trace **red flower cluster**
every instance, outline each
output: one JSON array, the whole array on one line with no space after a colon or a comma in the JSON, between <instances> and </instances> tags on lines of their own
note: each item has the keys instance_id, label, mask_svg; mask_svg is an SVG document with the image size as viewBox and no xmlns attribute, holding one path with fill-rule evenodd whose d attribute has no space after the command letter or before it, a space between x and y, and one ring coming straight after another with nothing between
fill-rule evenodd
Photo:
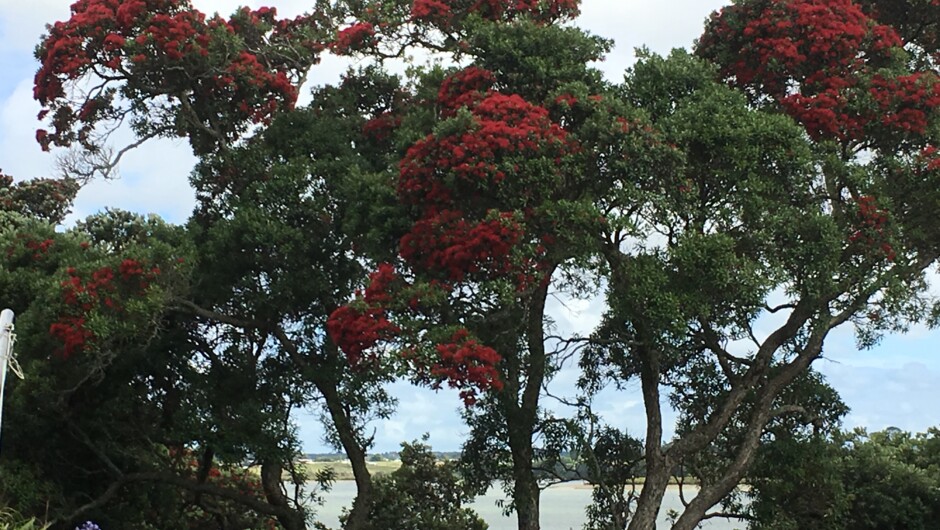
<instances>
[{"instance_id":1,"label":"red flower cluster","mask_svg":"<svg viewBox=\"0 0 940 530\"><path fill-rule=\"evenodd\" d=\"M50 326L49 334L62 341L63 346L59 353L63 358L67 358L95 339L94 333L85 328L87 315L92 312L101 310L120 313L124 310L120 300L127 297L140 295L148 289L151 283L160 273L158 266L147 269L141 261L129 258L124 260L116 267L106 266L93 271L89 277L85 278L72 267L67 270L68 278L61 283L63 302L70 307L73 314L63 316Z\"/></svg>"},{"instance_id":2,"label":"red flower cluster","mask_svg":"<svg viewBox=\"0 0 940 530\"><path fill-rule=\"evenodd\" d=\"M67 146L75 141L86 142L97 121L120 115L120 111L112 108L114 100L113 84L122 83L121 94L138 103L167 96L173 101L182 93L191 94L190 106L211 105L214 117L220 112L230 113L225 122L234 135L244 120L265 121L277 109L293 106L297 91L288 78L289 71L304 70L316 61L315 55L324 48L323 43L311 41L308 35L316 25L313 17L300 17L292 21L276 21L273 8L261 8L255 11L245 8L227 21L217 16L209 19L191 6L189 0L80 0L72 5L71 19L53 25L37 52L41 66L35 77L34 96L44 107L39 119L51 112L54 131L37 131L37 140L45 149L52 145ZM107 82L86 96L79 86L80 80L90 75L102 76ZM289 55L270 50L287 44L292 51ZM300 60L297 50L311 56ZM72 102L71 96L82 97Z\"/></svg>"},{"instance_id":3,"label":"red flower cluster","mask_svg":"<svg viewBox=\"0 0 940 530\"><path fill-rule=\"evenodd\" d=\"M918 157L918 161L921 165L924 171L935 171L940 170L940 149L933 145L929 145L920 152Z\"/></svg>"},{"instance_id":4,"label":"red flower cluster","mask_svg":"<svg viewBox=\"0 0 940 530\"><path fill-rule=\"evenodd\" d=\"M32 260L40 260L45 257L55 242L51 239L46 239L42 241L38 241L24 234L18 234L16 239L23 244L21 248L17 245L12 245L6 249L7 258L12 258L24 250L27 256L31 257Z\"/></svg>"},{"instance_id":5,"label":"red flower cluster","mask_svg":"<svg viewBox=\"0 0 940 530\"><path fill-rule=\"evenodd\" d=\"M446 117L453 116L457 109L464 107L472 107L482 99L492 89L496 82L493 73L485 69L474 66L469 66L448 77L443 81L438 93L438 102L443 107L442 115Z\"/></svg>"},{"instance_id":6,"label":"red flower cluster","mask_svg":"<svg viewBox=\"0 0 940 530\"><path fill-rule=\"evenodd\" d=\"M860 87L865 80L847 80L831 78L824 81L826 87L810 95L799 93L786 96L779 99L782 106L788 113L803 124L812 138L860 139L865 135L867 126L874 125L903 133L923 134L927 128L930 116L940 105L940 83L935 73L916 73L911 75L888 78L876 74L870 79L868 92L874 101L874 106L860 105L859 98L864 94Z\"/></svg>"},{"instance_id":7,"label":"red flower cluster","mask_svg":"<svg viewBox=\"0 0 940 530\"><path fill-rule=\"evenodd\" d=\"M51 324L49 332L52 337L59 339L62 343L62 347L58 353L63 359L67 359L73 354L82 350L86 344L94 340L94 335L89 330L85 328L85 317L66 316L61 318L56 322Z\"/></svg>"},{"instance_id":8,"label":"red flower cluster","mask_svg":"<svg viewBox=\"0 0 940 530\"><path fill-rule=\"evenodd\" d=\"M873 76L871 92L878 104L882 123L885 126L922 135L927 127L929 113L940 106L940 80L935 73L915 73L910 75L893 78L885 78L879 75Z\"/></svg>"},{"instance_id":9,"label":"red flower cluster","mask_svg":"<svg viewBox=\"0 0 940 530\"><path fill-rule=\"evenodd\" d=\"M724 76L732 83L776 99L785 111L803 124L813 139L859 140L869 133L868 126L874 125L901 133L924 133L930 113L940 104L937 76L934 72L884 78L881 68L892 61L892 53L904 44L894 28L874 22L853 0L754 0L734 4L713 17L699 45L699 52L719 63Z\"/></svg>"},{"instance_id":10,"label":"red flower cluster","mask_svg":"<svg viewBox=\"0 0 940 530\"><path fill-rule=\"evenodd\" d=\"M411 13L413 20L420 22L433 22L442 25L449 25L453 16L452 9L448 2L440 0L415 0Z\"/></svg>"},{"instance_id":11,"label":"red flower cluster","mask_svg":"<svg viewBox=\"0 0 940 530\"><path fill-rule=\"evenodd\" d=\"M216 85L213 93L231 93L233 101L239 101L237 107L243 116L247 116L254 123L268 123L278 109L283 104L278 98L256 99L251 97L251 92L258 89L269 90L284 96L291 107L297 96L297 91L284 71L270 72L261 63L256 55L243 51L231 63L226 69L226 73L215 77Z\"/></svg>"},{"instance_id":12,"label":"red flower cluster","mask_svg":"<svg viewBox=\"0 0 940 530\"><path fill-rule=\"evenodd\" d=\"M554 102L555 104L570 108L575 106L577 104L578 100L574 95L570 94L561 94L555 98Z\"/></svg>"},{"instance_id":13,"label":"red flower cluster","mask_svg":"<svg viewBox=\"0 0 940 530\"><path fill-rule=\"evenodd\" d=\"M346 305L339 308L332 313L327 322L327 329L332 339L345 354L351 365L356 366L362 361L367 351L373 348L381 341L393 338L401 330L387 319L385 310L380 307L369 307L361 309L350 305Z\"/></svg>"},{"instance_id":14,"label":"red flower cluster","mask_svg":"<svg viewBox=\"0 0 940 530\"><path fill-rule=\"evenodd\" d=\"M501 276L526 278L525 285L533 284L527 276L534 265L523 256L513 256L513 251L523 243L540 238L526 236L524 223L534 211L530 205L539 203L542 194L551 193L554 168L576 148L559 125L551 120L547 109L530 104L517 95L508 95L493 91L494 75L485 70L471 66L446 79L439 90L439 99L445 116L453 116L461 106L469 110L472 119L466 128L444 135L430 135L414 144L401 161L398 193L404 203L416 206L420 211L420 217L400 242L400 256L415 268L452 282Z\"/></svg>"},{"instance_id":15,"label":"red flower cluster","mask_svg":"<svg viewBox=\"0 0 940 530\"><path fill-rule=\"evenodd\" d=\"M468 130L442 137L431 135L413 145L402 160L398 189L399 194L406 203L425 206L430 212L450 206L454 197L469 194L492 193L507 176L506 171L515 171L525 159L549 156L560 159L570 148L564 130L550 119L546 109L528 103L519 96L490 92L478 100L470 109L475 120ZM479 92L455 93L451 85L446 87L444 100L456 104L473 101ZM516 181L515 185L524 185L522 181ZM457 182L449 184L454 176ZM486 79L478 75L477 80Z\"/></svg>"},{"instance_id":16,"label":"red flower cluster","mask_svg":"<svg viewBox=\"0 0 940 530\"><path fill-rule=\"evenodd\" d=\"M809 96L801 93L793 94L779 98L782 108L791 116L803 125L810 137L814 139L831 138L836 138L841 140L859 138L863 135L864 128L870 123L872 116L868 113L860 114L851 107L850 100L852 96L842 89L830 86Z\"/></svg>"},{"instance_id":17,"label":"red flower cluster","mask_svg":"<svg viewBox=\"0 0 940 530\"><path fill-rule=\"evenodd\" d=\"M400 332L400 328L388 319L389 307L398 307L403 311L415 313L419 311L420 298L432 295L432 290L438 289L449 290L448 286L439 282L433 282L419 289L407 284L395 271L391 265L382 264L370 276L370 281L364 292L357 292L358 299L356 303L341 307L332 313L327 323L327 329L331 338L346 355L351 365L360 367L364 360L372 361L368 352L381 342L394 339ZM403 352L403 357L415 362L418 371L433 380L433 385L438 389L445 380L450 387L461 389L461 396L468 406L474 404L478 390L501 389L502 385L496 366L502 358L492 349L469 337L467 329L460 329L451 336L448 342L435 345L434 350L437 354L432 360L418 359Z\"/></svg>"},{"instance_id":18,"label":"red flower cluster","mask_svg":"<svg viewBox=\"0 0 940 530\"><path fill-rule=\"evenodd\" d=\"M202 12L190 11L182 11L172 14L159 13L154 15L148 22L147 28L134 38L135 43L142 47L150 44L154 45L155 50L164 54L171 60L178 61L187 56L195 53L204 57L208 55L211 39L210 35L204 32L205 27L205 16ZM146 55L141 53L137 57L136 63L146 59ZM121 46L115 47L115 51L120 51L125 42L122 37ZM121 64L117 63L115 68Z\"/></svg>"},{"instance_id":19,"label":"red flower cluster","mask_svg":"<svg viewBox=\"0 0 940 530\"><path fill-rule=\"evenodd\" d=\"M371 304L383 304L388 302L391 298L391 292L395 284L402 281L396 272L393 266L389 264L381 264L369 277L370 282L369 286L365 289L364 300Z\"/></svg>"},{"instance_id":20,"label":"red flower cluster","mask_svg":"<svg viewBox=\"0 0 940 530\"><path fill-rule=\"evenodd\" d=\"M383 112L365 123L363 126L363 133L367 136L379 142L383 142L389 139L393 131L401 125L402 117L391 112Z\"/></svg>"},{"instance_id":21,"label":"red flower cluster","mask_svg":"<svg viewBox=\"0 0 940 530\"><path fill-rule=\"evenodd\" d=\"M414 0L411 13L413 21L431 23L444 28L452 26L456 20L464 18L472 13L488 20L497 20L510 21L518 18L527 17L541 23L549 23L559 20L572 19L578 15L580 2L576 0L517 0L510 2L502 0Z\"/></svg>"},{"instance_id":22,"label":"red flower cluster","mask_svg":"<svg viewBox=\"0 0 940 530\"><path fill-rule=\"evenodd\" d=\"M712 18L698 48L709 55L721 55L719 62L723 67L725 75L734 77L735 83L742 86L755 86L772 95L784 95L791 81L799 82L830 77L844 77L847 72L857 67L860 57L870 59L884 55L885 50L902 44L898 34L889 27L874 23L853 0L758 0L737 3L722 10Z\"/></svg>"},{"instance_id":23,"label":"red flower cluster","mask_svg":"<svg viewBox=\"0 0 940 530\"><path fill-rule=\"evenodd\" d=\"M436 345L435 349L439 355L439 360L430 368L431 376L445 380L451 388L461 389L460 395L466 406L472 406L476 401L477 390L499 390L504 387L497 366L501 359L500 355L493 349L481 344L471 337L466 329L461 328L452 335L449 342Z\"/></svg>"},{"instance_id":24,"label":"red flower cluster","mask_svg":"<svg viewBox=\"0 0 940 530\"><path fill-rule=\"evenodd\" d=\"M849 236L849 240L854 243L858 242L869 248L875 248L887 261L893 261L896 256L893 247L886 239L886 231L889 219L888 212L877 205L875 198L871 196L861 196L857 202L857 222L860 227Z\"/></svg>"},{"instance_id":25,"label":"red flower cluster","mask_svg":"<svg viewBox=\"0 0 940 530\"><path fill-rule=\"evenodd\" d=\"M330 48L336 53L341 54L347 54L353 52L362 50L372 42L375 35L375 28L370 22L359 22L347 28L340 30L337 35L335 41L330 44Z\"/></svg>"},{"instance_id":26,"label":"red flower cluster","mask_svg":"<svg viewBox=\"0 0 940 530\"><path fill-rule=\"evenodd\" d=\"M392 339L400 330L397 326L388 320L385 305L390 301L392 286L400 280L392 265L384 264L370 275L370 283L364 293L356 293L361 297L357 305L345 305L332 312L327 322L327 330L332 340L346 355L350 363L354 366L359 365L368 350L372 349L381 341Z\"/></svg>"},{"instance_id":27,"label":"red flower cluster","mask_svg":"<svg viewBox=\"0 0 940 530\"><path fill-rule=\"evenodd\" d=\"M482 272L488 275L498 275L511 271L510 255L513 248L521 239L522 229L511 212L493 213L498 216L475 223L466 219L464 213L458 210L443 210L437 214L420 219L400 241L400 256L414 266L424 271L444 272L449 281L458 282L465 280L467 276Z\"/></svg>"},{"instance_id":28,"label":"red flower cluster","mask_svg":"<svg viewBox=\"0 0 940 530\"><path fill-rule=\"evenodd\" d=\"M46 239L40 242L30 240L32 241L27 242L27 248L35 251L36 253L33 257L39 258L41 254L46 254L53 243L53 239Z\"/></svg>"},{"instance_id":29,"label":"red flower cluster","mask_svg":"<svg viewBox=\"0 0 940 530\"><path fill-rule=\"evenodd\" d=\"M49 34L40 48L41 67L36 76L34 96L41 104L48 105L51 101L64 96L63 80L75 80L82 76L96 63L107 65L113 70L119 68L124 49L129 39L140 44L146 43L147 35L140 32L148 13L165 12L153 17L155 23L164 27L151 26L155 34L167 36L163 43L165 47L178 32L187 33L186 28L192 25L175 23L176 17L191 13L181 10L188 6L179 0L79 0L72 5L72 17L66 22L57 22L49 28Z\"/></svg>"},{"instance_id":30,"label":"red flower cluster","mask_svg":"<svg viewBox=\"0 0 940 530\"><path fill-rule=\"evenodd\" d=\"M220 19L216 19L218 24L225 24L230 27L232 32L238 32L264 25L283 24L276 21L277 12L276 8L270 7L260 7L256 11L246 6L241 8L238 14L230 20L227 24Z\"/></svg>"}]
</instances>

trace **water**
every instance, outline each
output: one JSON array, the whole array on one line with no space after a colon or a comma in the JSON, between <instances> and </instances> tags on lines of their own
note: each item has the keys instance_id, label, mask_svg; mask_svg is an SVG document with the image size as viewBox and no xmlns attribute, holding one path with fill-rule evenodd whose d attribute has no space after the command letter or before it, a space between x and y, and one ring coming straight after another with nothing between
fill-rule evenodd
<instances>
[{"instance_id":1,"label":"water","mask_svg":"<svg viewBox=\"0 0 940 530\"><path fill-rule=\"evenodd\" d=\"M569 483L552 486L542 492L540 504L540 519L543 530L580 530L585 521L584 510L591 500L591 488L579 483ZM332 528L339 528L338 518L344 507L350 507L356 492L355 482L351 481L338 481L333 484L332 490L323 494L325 504L318 510L317 519ZM505 517L496 502L504 498L503 492L497 488L491 488L486 494L477 498L472 506L483 519L489 524L490 530L517 530L515 514ZM670 486L665 495L657 526L662 529L669 529L669 523L666 515L669 509L681 510L682 506L678 486ZM743 530L747 525L739 520L712 519L703 522L700 528L711 530ZM686 501L695 495L694 487L685 486Z\"/></svg>"}]
</instances>

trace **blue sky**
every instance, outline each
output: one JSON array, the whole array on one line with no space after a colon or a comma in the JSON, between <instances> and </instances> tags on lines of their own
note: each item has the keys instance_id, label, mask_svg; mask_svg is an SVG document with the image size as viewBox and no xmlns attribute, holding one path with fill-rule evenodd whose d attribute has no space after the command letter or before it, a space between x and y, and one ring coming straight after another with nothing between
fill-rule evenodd
<instances>
[{"instance_id":1,"label":"blue sky","mask_svg":"<svg viewBox=\"0 0 940 530\"><path fill-rule=\"evenodd\" d=\"M875 430L891 426L918 432L940 423L940 333L917 327L908 335L887 337L878 347L868 351L856 351L852 329L840 329L831 335L824 350L824 358L816 364L852 409L845 421L846 427L865 426ZM34 140L38 104L31 99L33 75L37 67L31 53L47 23L68 18L70 0L0 0L0 66L0 169L20 179L54 174L54 157L41 151ZM644 46L664 54L674 47L688 47L699 34L708 14L725 3L713 0L583 0L580 25L597 34L615 39L617 46L605 62L599 65L610 79L620 79L625 68L634 62L633 48ZM121 166L121 179L93 182L79 193L73 218L80 218L108 206L144 213L156 213L173 222L183 221L191 210L194 198L186 180L194 161L185 142L164 140L150 143L127 156ZM401 401L397 415L376 425L376 451L397 450L399 443L430 432L432 445L441 450L456 450L466 432L459 418L459 400L454 392L435 393L400 383L392 389ZM640 435L644 432L643 409L637 390L605 393L597 403L598 410L613 423ZM567 300L553 303L550 311L561 331L587 333L597 321L603 306L596 300ZM233 0L192 0L196 8L208 12L232 13L239 5L275 5L283 16L303 12L313 2L300 0L238 2ZM325 451L316 414L298 414L300 432L307 452ZM340 60L328 58L310 75L313 84L334 80L345 66ZM569 370L560 373L552 392L571 395L576 372Z\"/></svg>"}]
</instances>

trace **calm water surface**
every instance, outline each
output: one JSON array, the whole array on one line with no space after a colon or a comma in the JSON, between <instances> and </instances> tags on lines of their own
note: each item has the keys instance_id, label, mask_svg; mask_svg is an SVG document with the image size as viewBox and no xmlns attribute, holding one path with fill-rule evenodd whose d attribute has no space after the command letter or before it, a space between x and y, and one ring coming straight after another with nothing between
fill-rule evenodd
<instances>
[{"instance_id":1,"label":"calm water surface","mask_svg":"<svg viewBox=\"0 0 940 530\"><path fill-rule=\"evenodd\" d=\"M541 510L540 517L543 530L580 530L585 521L584 510L591 500L591 488L578 484L563 484L550 487L543 491L540 503ZM351 481L337 481L331 491L323 494L325 502L318 512L318 519L331 528L339 528L338 518L344 507L349 508L356 493L355 483ZM503 516L501 509L496 503L505 497L499 488L491 488L485 495L478 497L472 506L489 525L490 530L517 530L515 514L509 517ZM665 514L670 509L681 510L682 505L678 493L678 487L670 486L666 492L657 528L664 529L670 528ZM709 530L728 530L743 529L747 526L739 521L730 521L722 519L713 519L704 522L700 527ZM686 486L685 493L687 501L694 495L694 489Z\"/></svg>"}]
</instances>

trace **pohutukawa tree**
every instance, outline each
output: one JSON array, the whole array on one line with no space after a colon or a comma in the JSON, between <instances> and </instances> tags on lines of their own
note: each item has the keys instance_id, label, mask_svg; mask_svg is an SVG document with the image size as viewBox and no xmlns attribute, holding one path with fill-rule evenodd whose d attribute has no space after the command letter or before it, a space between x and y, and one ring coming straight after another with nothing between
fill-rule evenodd
<instances>
[{"instance_id":1,"label":"pohutukawa tree","mask_svg":"<svg viewBox=\"0 0 940 530\"><path fill-rule=\"evenodd\" d=\"M578 2L408 0L323 3L310 15L280 21L272 8L241 9L231 17L205 16L184 0L81 0L68 21L54 24L39 47L35 94L50 125L36 135L44 148L75 148L66 168L77 178L109 173L125 151L155 137L186 137L200 161L191 178L199 205L183 228L120 213L101 214L67 231L55 232L77 187L73 180L1 185L7 254L0 279L20 306L23 365L35 378L12 385L10 406L23 428L6 432L0 500L18 496L18 509L40 515L47 505L63 525L90 515L171 527L242 528L272 523L291 530L305 527L309 507L282 486L282 472L301 482L291 410L321 402L329 436L351 458L359 494L344 526L368 529L373 486L364 459L371 441L364 419L391 413L380 383L402 374L420 384L458 389L471 433L464 447L466 479L480 486L503 480L522 530L539 529L539 490L559 468L562 449L577 449L600 486L589 525L653 529L671 474L694 474L702 484L675 523L681 530L739 508L736 490L752 464L791 446L831 432L845 408L812 368L831 329L854 324L862 346L935 315L923 275L940 256L940 234L933 221L940 194L936 1L742 0L713 15L693 54L644 55L617 85L586 64L602 59L611 44L571 26ZM606 318L590 337L553 337L545 303L552 292L590 292L600 278L606 285ZM643 442L599 424L587 405L599 389L637 380L643 392L647 428ZM542 403L553 377L570 358L580 358L579 421L553 416ZM362 60L338 85L316 88L309 107L294 109L300 83L324 51ZM451 64L412 69L404 81L385 72L383 62L419 49ZM107 137L121 123L132 126L134 143L111 151ZM667 439L661 404L667 399L681 414L674 439ZM642 469L646 484L637 498L616 490ZM239 472L245 460L260 465L260 479ZM636 468L603 459L643 456Z\"/></svg>"},{"instance_id":2,"label":"pohutukawa tree","mask_svg":"<svg viewBox=\"0 0 940 530\"><path fill-rule=\"evenodd\" d=\"M265 131L243 145L214 157L205 157L192 180L200 202L188 228L199 249L199 290L180 302L181 309L191 311L204 325L203 336L224 338L225 349L219 353L216 341L200 346L225 375L233 364L246 373L257 373L259 392L278 391L277 398L258 396L259 402L271 408L287 422L291 410L320 403L329 441L349 456L359 493L346 522L346 528L366 528L371 507L371 479L366 466L366 454L372 442L365 425L368 418L388 416L394 403L380 388L392 376L387 370L357 371L326 336L326 318L352 295L353 287L362 278L361 255L353 246L354 238L345 228L362 198L352 191L358 171L368 171L367 162L356 155L351 146L366 141L359 109L344 98L343 91L325 90L317 94L311 107L278 117ZM292 458L299 449L293 441L288 455L275 455L261 470L267 492L280 492L281 472L289 472L298 483L305 478L293 465ZM302 512L306 509L302 497L282 495L279 500ZM233 432L244 433L250 427L231 417ZM218 403L223 406L229 397L221 396Z\"/></svg>"},{"instance_id":3,"label":"pohutukawa tree","mask_svg":"<svg viewBox=\"0 0 940 530\"><path fill-rule=\"evenodd\" d=\"M400 273L390 264L378 267L359 301L334 313L330 321L330 333L354 364L367 364L380 341L396 341L401 356L416 380L459 388L465 404L472 408L481 398L507 417L502 427L514 438L510 443L517 469L512 485L516 500L531 503L517 506L521 528L537 524L537 485L531 471L538 396L546 368L543 325L544 301L552 271L557 266L549 256L558 241L555 230L543 225L546 203L558 198L563 159L569 158L571 147L563 130L551 120L546 109L527 103L522 97L490 91L492 75L475 67L453 75L443 84L438 102L450 117L449 126L413 144L402 159L397 187L400 200L414 210L415 222L399 242ZM534 355L528 393L523 384L524 361Z\"/></svg>"},{"instance_id":4,"label":"pohutukawa tree","mask_svg":"<svg viewBox=\"0 0 940 530\"><path fill-rule=\"evenodd\" d=\"M35 93L56 130L36 134L44 148L76 145L92 164L78 169L107 172L125 151L110 159L103 143L113 128L129 121L139 146L154 136L186 137L201 160L192 180L200 204L185 228L114 214L92 219L63 237L87 252L62 253L52 228L61 221L77 185L62 180L53 218L45 219L46 199L33 188L55 190L55 185L28 184L10 188L9 208L40 217L5 234L25 246L6 262L11 284L25 276L29 291L19 299L20 316L33 324L24 330L25 360L54 375L31 386L13 388L24 400L49 400L35 423L54 422L101 408L47 444L75 448L46 463L53 467L5 474L4 496L26 483L56 500L47 514L65 525L87 517L127 524L142 517L163 528L211 524L227 529L265 523L304 529L312 512L301 487L286 492L282 474L300 486L308 476L294 464L299 450L291 410L321 404L329 436L352 460L360 493L345 526L362 529L367 523L371 485L364 458L372 440L365 429L366 418L389 414L391 402L378 385L388 374L355 374L325 335L325 317L347 297L360 275L359 258L342 229L349 198L342 195L352 168L368 163L349 147L366 139L358 109L327 89L308 113L289 114L308 69L334 38L324 11L290 20L278 20L272 8L242 9L228 19L203 16L187 2L76 2L70 20L52 25L37 54L42 62ZM42 448L28 421L7 437L12 468L38 459L30 448ZM24 497L15 505L25 512L40 513L40 500ZM258 465L260 478L244 474L244 462ZM148 490L158 493L148 509L140 508ZM18 257L26 251L39 257L26 263ZM78 407L72 395L91 396ZM242 136L254 126L258 132L250 140ZM309 120L322 111L333 119ZM110 444L96 442L110 430Z\"/></svg>"},{"instance_id":5,"label":"pohutukawa tree","mask_svg":"<svg viewBox=\"0 0 940 530\"><path fill-rule=\"evenodd\" d=\"M792 432L804 437L830 429L843 410L810 369L823 356L826 337L839 326L855 325L861 347L872 345L883 332L905 330L912 322L930 321L932 300L923 277L938 258L937 232L927 220L938 199L933 145L937 142L940 86L935 68L921 54L933 44L905 40L894 28L879 22L877 11L846 1L767 0L737 2L712 16L696 50L700 59L677 52L667 58L647 56L628 74L623 96L649 113L655 125L684 157L680 168L648 189L631 230L613 233L605 252L611 271L606 318L588 355L582 358L586 387L601 381L639 379L646 408L645 483L628 528L653 528L669 475L681 471L699 477L702 486L677 518L674 528L691 529L704 519L728 514L715 505L730 501L761 446ZM681 414L674 440L664 439L660 399L667 396ZM631 237L650 242L646 246L630 245Z\"/></svg>"},{"instance_id":6,"label":"pohutukawa tree","mask_svg":"<svg viewBox=\"0 0 940 530\"><path fill-rule=\"evenodd\" d=\"M575 278L590 267L613 195L631 195L631 176L651 171L654 161L668 160L671 151L638 116L631 112L585 63L600 58L608 43L577 30L550 25L563 14L573 14L574 5L543 14L541 3L529 12L479 9L470 16L439 17L437 29L452 36L431 49L446 50L448 41L462 39L454 52L473 57L475 64L452 71L443 80L429 75L424 83L437 87L433 103L438 122L429 133L406 145L394 183L398 199L408 210L412 224L401 233L396 259L378 267L357 300L331 315L329 332L351 361L366 368L379 362L390 349L415 381L437 387L446 385L460 390L472 434L463 451L475 477L486 483L502 478L522 529L539 528L539 498L544 469L553 469L560 449L545 442L557 422L540 404L545 387L561 365L562 354L550 345L545 303L548 293L590 283ZM394 21L383 27L406 28L427 16L417 3L406 22ZM407 34L406 40L424 45L433 33ZM394 49L394 44L376 32L374 45Z\"/></svg>"},{"instance_id":7,"label":"pohutukawa tree","mask_svg":"<svg viewBox=\"0 0 940 530\"><path fill-rule=\"evenodd\" d=\"M209 16L195 9L188 0L83 0L73 3L69 20L52 24L35 53L41 64L35 78L34 98L44 107L38 118L49 120L50 130L39 129L35 136L44 149L80 145L80 163L69 168L88 178L97 172L108 174L126 150L154 137L186 137L197 154L206 154L235 142L253 124L268 122L277 111L293 108L301 84L331 38L331 20L322 2L313 14L290 19L278 19L274 8L242 9L230 17ZM130 125L138 139L113 155L106 144L111 133L122 124Z\"/></svg>"},{"instance_id":8,"label":"pohutukawa tree","mask_svg":"<svg viewBox=\"0 0 940 530\"><path fill-rule=\"evenodd\" d=\"M5 413L3 477L0 481L0 499L9 507L38 517L43 513L65 525L96 509L96 500L112 500L112 521L140 521L148 509L166 510L165 516L151 518L172 525L183 519L184 505L165 480L182 474L167 472L172 462L152 446L157 439L174 436L166 420L175 412L165 409L162 416L159 405L173 390L176 372L186 370L184 357L158 350L165 340L154 337L158 328L175 329L175 323L161 317L165 300L179 284L179 232L163 223L117 212L94 217L66 232L56 232L55 227L67 210L78 186L62 187L67 181L34 182L6 187L4 195L15 197L30 189L28 209L17 205L14 199L3 206L5 256L2 280L8 303L18 309L18 357L27 379L11 384ZM51 216L35 208L41 203L55 204ZM167 467L142 469L141 461L160 462ZM116 496L109 486L126 485ZM152 488L140 487L145 476ZM236 489L218 488L235 495Z\"/></svg>"}]
</instances>

